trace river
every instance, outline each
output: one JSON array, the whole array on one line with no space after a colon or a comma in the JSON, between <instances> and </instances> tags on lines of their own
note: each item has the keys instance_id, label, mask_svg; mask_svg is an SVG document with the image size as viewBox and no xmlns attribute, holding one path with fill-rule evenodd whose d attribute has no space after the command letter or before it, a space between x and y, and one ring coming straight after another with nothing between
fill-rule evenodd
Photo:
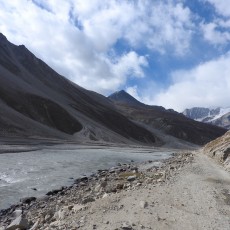
<instances>
[{"instance_id":1,"label":"river","mask_svg":"<svg viewBox=\"0 0 230 230\"><path fill-rule=\"evenodd\" d=\"M118 162L127 163L131 161L140 162L148 160L158 161L170 157L172 152L153 148L123 147L93 146L88 147L84 146L70 145L57 145L59 146L46 147L36 151L0 154L0 209L8 208L12 204L17 203L22 197L35 196L41 196L53 189L72 184L75 179L81 176L90 174L97 171L99 169L109 168L116 165Z\"/></svg>"}]
</instances>

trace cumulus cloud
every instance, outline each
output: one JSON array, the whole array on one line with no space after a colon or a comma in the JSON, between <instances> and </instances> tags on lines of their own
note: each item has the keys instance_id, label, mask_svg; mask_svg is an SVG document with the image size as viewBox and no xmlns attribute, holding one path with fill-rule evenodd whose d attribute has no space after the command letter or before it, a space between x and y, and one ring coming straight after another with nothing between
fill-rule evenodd
<instances>
[{"instance_id":1,"label":"cumulus cloud","mask_svg":"<svg viewBox=\"0 0 230 230\"><path fill-rule=\"evenodd\" d=\"M36 55L46 62L58 72L84 87L103 93L107 93L124 86L127 80L131 77L144 77L144 68L148 66L148 60L144 54L138 54L137 48L144 47L152 51L156 51L164 54L168 50L175 55L183 55L189 50L190 40L192 35L193 25L191 21L191 11L179 1L163 0L165 1L137 0L112 0L108 1L104 0L46 0L16 0L14 1L0 1L0 31L7 36L10 41L17 44L25 44ZM124 52L115 52L114 47L121 41L125 41L128 45L130 51Z\"/></svg>"},{"instance_id":2,"label":"cumulus cloud","mask_svg":"<svg viewBox=\"0 0 230 230\"><path fill-rule=\"evenodd\" d=\"M203 33L204 39L210 43L210 44L217 45L227 45L230 40L230 31L229 33L230 25L230 20L217 19L212 22L208 23L202 23L201 26L201 30Z\"/></svg>"},{"instance_id":3,"label":"cumulus cloud","mask_svg":"<svg viewBox=\"0 0 230 230\"><path fill-rule=\"evenodd\" d=\"M224 16L230 16L230 8L228 7L230 4L230 0L205 0L205 1L210 3L213 4L216 9L216 11L220 14Z\"/></svg>"},{"instance_id":4,"label":"cumulus cloud","mask_svg":"<svg viewBox=\"0 0 230 230\"><path fill-rule=\"evenodd\" d=\"M201 106L205 107L210 106L229 106L230 96L230 80L229 76L230 68L230 52L217 59L203 63L190 70L183 70L172 73L173 83L164 91L155 96L154 100L152 104L156 104L165 106L167 108L173 108L181 111L187 108L197 106Z\"/></svg>"},{"instance_id":5,"label":"cumulus cloud","mask_svg":"<svg viewBox=\"0 0 230 230\"><path fill-rule=\"evenodd\" d=\"M230 8L226 7L229 3L230 5L230 0L203 0L213 5L218 14L212 15L214 16L212 21L208 23L204 23L202 22L200 27L203 34L205 40L214 45L226 45L229 43L230 39L230 31L229 33L230 25Z\"/></svg>"}]
</instances>

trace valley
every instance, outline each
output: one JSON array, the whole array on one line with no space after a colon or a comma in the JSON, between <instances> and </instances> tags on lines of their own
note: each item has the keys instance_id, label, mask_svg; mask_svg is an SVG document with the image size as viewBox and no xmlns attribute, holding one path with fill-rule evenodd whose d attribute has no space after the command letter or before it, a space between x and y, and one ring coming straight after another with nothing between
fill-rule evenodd
<instances>
[{"instance_id":1,"label":"valley","mask_svg":"<svg viewBox=\"0 0 230 230\"><path fill-rule=\"evenodd\" d=\"M13 45L4 35L0 34L0 185L0 230L28 229L33 230L68 229L124 229L128 230L155 229L229 229L230 221L229 190L230 192L229 171L230 154L229 150L228 113L222 115L223 110L218 109L212 113L222 121L209 122L198 120L211 113L208 109L194 109L197 117L191 116L192 112L182 113L161 106L147 105L139 101L122 89L107 97L95 92L83 88L59 74L31 52L23 45Z\"/></svg>"}]
</instances>

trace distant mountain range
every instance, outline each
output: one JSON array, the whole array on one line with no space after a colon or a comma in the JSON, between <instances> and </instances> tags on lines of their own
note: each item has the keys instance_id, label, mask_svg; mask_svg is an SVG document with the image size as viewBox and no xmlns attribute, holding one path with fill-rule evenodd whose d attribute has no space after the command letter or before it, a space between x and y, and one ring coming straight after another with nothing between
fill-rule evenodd
<instances>
[{"instance_id":1,"label":"distant mountain range","mask_svg":"<svg viewBox=\"0 0 230 230\"><path fill-rule=\"evenodd\" d=\"M175 146L179 143L185 143L204 144L224 134L227 130L208 124L204 124L185 117L185 116L172 110L167 110L159 106L148 106L138 101L124 91L117 92L107 98L99 94L85 89L73 83L57 73L41 60L34 55L23 45L17 46L9 42L3 34L0 35L0 138L9 138L7 139L18 138L68 140L79 143L88 142L107 142L131 144L148 144L157 146L170 143L171 146Z\"/></svg>"},{"instance_id":2,"label":"distant mountain range","mask_svg":"<svg viewBox=\"0 0 230 230\"><path fill-rule=\"evenodd\" d=\"M146 105L138 101L126 92L122 90L113 94L108 97L114 104L120 113L127 117L131 120L142 126L161 137L162 140L169 141L169 139L165 140L166 135L172 136L176 138L181 139L185 141L197 144L202 144L213 138L218 133L222 133L223 129L217 129L217 127L203 123L197 122L184 116L184 115L175 111L171 109L167 110L160 106L154 106Z\"/></svg>"},{"instance_id":3,"label":"distant mountain range","mask_svg":"<svg viewBox=\"0 0 230 230\"><path fill-rule=\"evenodd\" d=\"M218 107L213 109L213 108L194 107L194 108L184 110L183 114L188 117L197 121L199 121L213 124L227 129L230 129L230 107L228 108L224 108Z\"/></svg>"}]
</instances>

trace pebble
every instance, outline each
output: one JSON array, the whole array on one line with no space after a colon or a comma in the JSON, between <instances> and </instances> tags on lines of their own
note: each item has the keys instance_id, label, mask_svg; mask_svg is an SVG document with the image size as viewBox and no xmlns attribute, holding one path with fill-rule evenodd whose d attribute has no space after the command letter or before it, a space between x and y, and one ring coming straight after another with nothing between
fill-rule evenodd
<instances>
[{"instance_id":1,"label":"pebble","mask_svg":"<svg viewBox=\"0 0 230 230\"><path fill-rule=\"evenodd\" d=\"M129 180L129 182L133 181L137 179L137 176L135 175L131 176L130 175L127 179L128 182Z\"/></svg>"},{"instance_id":2,"label":"pebble","mask_svg":"<svg viewBox=\"0 0 230 230\"><path fill-rule=\"evenodd\" d=\"M140 201L140 207L144 209L148 206L148 203L145 201Z\"/></svg>"}]
</instances>

